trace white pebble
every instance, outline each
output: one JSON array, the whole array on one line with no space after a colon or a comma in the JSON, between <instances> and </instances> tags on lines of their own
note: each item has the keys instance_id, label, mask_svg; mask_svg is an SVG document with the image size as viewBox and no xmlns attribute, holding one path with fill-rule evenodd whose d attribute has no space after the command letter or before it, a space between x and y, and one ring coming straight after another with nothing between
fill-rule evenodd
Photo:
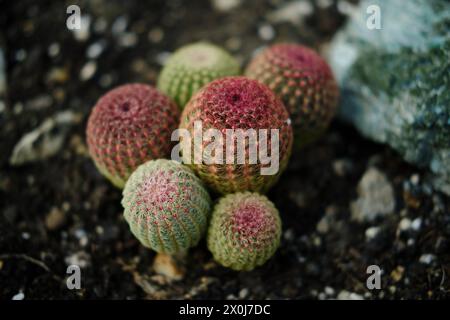
<instances>
[{"instance_id":1,"label":"white pebble","mask_svg":"<svg viewBox=\"0 0 450 320\"><path fill-rule=\"evenodd\" d=\"M92 44L87 48L86 55L89 59L94 59L100 56L104 49L104 46L99 42L97 42Z\"/></svg>"},{"instance_id":2,"label":"white pebble","mask_svg":"<svg viewBox=\"0 0 450 320\"><path fill-rule=\"evenodd\" d=\"M407 218L403 218L400 222L398 226L398 227L401 231L405 231L410 229L411 227L411 220Z\"/></svg>"},{"instance_id":3,"label":"white pebble","mask_svg":"<svg viewBox=\"0 0 450 320\"><path fill-rule=\"evenodd\" d=\"M97 68L97 64L95 62L91 61L89 62L87 62L82 68L80 72L80 79L83 81L89 80L95 73Z\"/></svg>"},{"instance_id":4,"label":"white pebble","mask_svg":"<svg viewBox=\"0 0 450 320\"><path fill-rule=\"evenodd\" d=\"M273 27L269 24L264 24L260 26L258 30L258 34L261 39L265 41L269 41L273 39L275 36L275 31Z\"/></svg>"},{"instance_id":5,"label":"white pebble","mask_svg":"<svg viewBox=\"0 0 450 320\"><path fill-rule=\"evenodd\" d=\"M335 294L335 290L332 287L326 286L324 290L327 295L330 296L334 295Z\"/></svg>"},{"instance_id":6,"label":"white pebble","mask_svg":"<svg viewBox=\"0 0 450 320\"><path fill-rule=\"evenodd\" d=\"M114 22L111 27L111 30L113 34L117 34L121 33L125 31L128 25L128 21L127 17L123 16L119 16Z\"/></svg>"},{"instance_id":7,"label":"white pebble","mask_svg":"<svg viewBox=\"0 0 450 320\"><path fill-rule=\"evenodd\" d=\"M25 296L23 292L20 292L18 293L12 297L12 300L22 300L26 297Z\"/></svg>"},{"instance_id":8,"label":"white pebble","mask_svg":"<svg viewBox=\"0 0 450 320\"><path fill-rule=\"evenodd\" d=\"M48 55L51 57L56 57L60 52L60 47L59 43L52 43L48 48Z\"/></svg>"},{"instance_id":9,"label":"white pebble","mask_svg":"<svg viewBox=\"0 0 450 320\"><path fill-rule=\"evenodd\" d=\"M367 240L371 240L374 239L377 235L379 233L380 229L379 227L371 227L367 229L366 228L365 235Z\"/></svg>"},{"instance_id":10,"label":"white pebble","mask_svg":"<svg viewBox=\"0 0 450 320\"><path fill-rule=\"evenodd\" d=\"M419 218L414 219L411 224L411 228L416 231L420 230L422 224L422 220L419 216Z\"/></svg>"},{"instance_id":11,"label":"white pebble","mask_svg":"<svg viewBox=\"0 0 450 320\"><path fill-rule=\"evenodd\" d=\"M436 256L432 254L424 254L420 256L419 261L421 263L425 264L429 264L435 260L436 258Z\"/></svg>"}]
</instances>

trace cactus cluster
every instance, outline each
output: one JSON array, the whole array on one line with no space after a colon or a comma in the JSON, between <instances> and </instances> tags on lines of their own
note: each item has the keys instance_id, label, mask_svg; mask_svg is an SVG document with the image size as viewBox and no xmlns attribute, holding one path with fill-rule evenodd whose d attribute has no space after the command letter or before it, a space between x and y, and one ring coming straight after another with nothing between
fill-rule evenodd
<instances>
[{"instance_id":1,"label":"cactus cluster","mask_svg":"<svg viewBox=\"0 0 450 320\"><path fill-rule=\"evenodd\" d=\"M195 151L192 147L191 159L184 159L185 163L189 163L198 176L213 190L222 194L244 191L266 192L275 183L287 164L291 151L293 136L289 115L282 103L265 84L238 75L237 77L227 77L213 81L204 87L196 94L192 98L186 106L181 115L180 128L187 129L195 139L196 134L194 125L199 120L202 124L202 137L208 129L217 129L224 135L223 148L223 158L228 153L227 147L237 149L237 140L230 143L226 141L229 137L225 135L227 129L257 130L262 129L278 129L279 145L279 169L277 173L272 175L261 175L262 164L259 158L256 164L250 164L248 141L245 150L245 163L241 164L225 162L221 164L194 163ZM268 133L267 138L268 152L270 155L271 137ZM204 148L210 142L203 140ZM261 146L258 142L258 153Z\"/></svg>"},{"instance_id":2,"label":"cactus cluster","mask_svg":"<svg viewBox=\"0 0 450 320\"><path fill-rule=\"evenodd\" d=\"M265 49L252 60L245 71L245 75L263 82L280 97L291 115L293 123L296 147L301 147L313 141L320 136L327 127L336 112L338 101L338 87L328 63L311 49L301 45L293 44L278 44Z\"/></svg>"},{"instance_id":3,"label":"cactus cluster","mask_svg":"<svg viewBox=\"0 0 450 320\"><path fill-rule=\"evenodd\" d=\"M240 71L239 63L229 54L221 48L209 43L201 42L185 46L179 49L169 58L160 74L157 87L175 101L181 109L183 108L193 94L206 84L215 79L227 76L238 75Z\"/></svg>"},{"instance_id":4,"label":"cactus cluster","mask_svg":"<svg viewBox=\"0 0 450 320\"><path fill-rule=\"evenodd\" d=\"M206 230L211 203L210 196L200 181L189 168L171 160L162 159L158 160L152 160L138 167L128 180L123 191L122 204L124 208L124 216L129 225L132 232L143 245L158 252L171 254L184 251L189 248L196 245Z\"/></svg>"},{"instance_id":5,"label":"cactus cluster","mask_svg":"<svg viewBox=\"0 0 450 320\"><path fill-rule=\"evenodd\" d=\"M280 243L281 229L281 222L278 211L272 203L265 196L255 193L246 192L240 193L230 194L221 199L214 209L212 215L207 237L207 244L216 261L225 266L235 270L251 270L263 264L274 254Z\"/></svg>"},{"instance_id":6,"label":"cactus cluster","mask_svg":"<svg viewBox=\"0 0 450 320\"><path fill-rule=\"evenodd\" d=\"M115 185L123 189L122 203L125 219L134 235L143 245L160 253L175 254L196 245L207 230L207 245L213 256L221 265L237 270L251 270L263 264L273 255L280 243L281 221L276 207L263 195L277 180L287 165L294 142L302 146L317 136L326 128L335 112L338 90L329 66L314 51L302 46L290 44L275 45L261 53L251 62L246 71L247 77L239 76L239 64L222 49L208 43L196 43L179 49L168 61L158 78L158 90L148 85L140 84L124 85L112 90L99 99L92 111L87 124L87 142L90 153L99 171ZM200 141L200 161L196 159L199 146L195 143L185 150L187 139L181 140L183 164L166 159L173 151L172 135L178 127L191 136L190 142ZM212 141L205 138L211 130L220 134L213 139L218 146L213 155L204 153ZM223 195L212 211L212 201L206 187L215 193ZM275 172L263 175L263 169L269 168L274 155L277 161ZM238 131L244 135L237 139Z\"/></svg>"},{"instance_id":7,"label":"cactus cluster","mask_svg":"<svg viewBox=\"0 0 450 320\"><path fill-rule=\"evenodd\" d=\"M179 111L176 105L167 97L149 85L139 84L128 84L113 89L100 98L90 114L87 126L87 143L89 151L99 171L117 187L122 188L130 175L138 166L148 160L169 157L172 147L171 134L177 127L179 119Z\"/></svg>"}]
</instances>

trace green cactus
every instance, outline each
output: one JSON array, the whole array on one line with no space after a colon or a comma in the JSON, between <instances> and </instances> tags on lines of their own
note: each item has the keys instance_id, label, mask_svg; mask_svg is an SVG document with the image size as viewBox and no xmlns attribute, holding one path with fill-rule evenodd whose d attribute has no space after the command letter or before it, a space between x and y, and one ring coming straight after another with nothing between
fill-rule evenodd
<instances>
[{"instance_id":1,"label":"green cactus","mask_svg":"<svg viewBox=\"0 0 450 320\"><path fill-rule=\"evenodd\" d=\"M272 257L279 245L281 234L281 221L277 210L271 201L264 196L256 193L245 192L241 193L230 194L221 199L214 209L212 215L207 237L207 244L209 249L213 255L215 260L224 266L236 270L243 270L248 271L264 264L268 259Z\"/></svg>"},{"instance_id":2,"label":"green cactus","mask_svg":"<svg viewBox=\"0 0 450 320\"><path fill-rule=\"evenodd\" d=\"M149 161L138 167L128 180L123 191L122 205L124 209L124 216L130 227L131 231L143 245L161 253L172 254L182 252L191 247L196 245L206 230L208 218L211 206L211 198L201 182L189 168L172 160L161 159Z\"/></svg>"},{"instance_id":3,"label":"green cactus","mask_svg":"<svg viewBox=\"0 0 450 320\"><path fill-rule=\"evenodd\" d=\"M183 108L193 94L206 84L215 79L220 78L225 76L236 75L240 73L240 68L239 64L231 55L221 48L211 44L203 42L199 42L185 46L179 49L170 57L162 70L158 80L157 87L175 101L181 109Z\"/></svg>"}]
</instances>

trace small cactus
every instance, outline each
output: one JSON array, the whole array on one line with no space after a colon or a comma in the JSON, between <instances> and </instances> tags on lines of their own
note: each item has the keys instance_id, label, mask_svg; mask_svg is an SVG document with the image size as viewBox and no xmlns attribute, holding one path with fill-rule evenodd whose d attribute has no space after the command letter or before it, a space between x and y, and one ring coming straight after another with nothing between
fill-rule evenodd
<instances>
[{"instance_id":1,"label":"small cactus","mask_svg":"<svg viewBox=\"0 0 450 320\"><path fill-rule=\"evenodd\" d=\"M245 75L265 83L280 97L291 115L293 123L296 146L301 147L318 138L328 126L336 112L339 94L338 87L331 70L326 61L313 50L303 46L294 44L277 44L266 49L252 60L245 71Z\"/></svg>"},{"instance_id":2,"label":"small cactus","mask_svg":"<svg viewBox=\"0 0 450 320\"><path fill-rule=\"evenodd\" d=\"M206 230L208 218L211 206L211 199L201 182L189 168L172 160L161 159L149 161L138 167L128 180L123 191L122 205L124 209L124 216L130 227L131 231L143 245L160 253L173 254L182 252L191 247L196 245Z\"/></svg>"},{"instance_id":3,"label":"small cactus","mask_svg":"<svg viewBox=\"0 0 450 320\"><path fill-rule=\"evenodd\" d=\"M207 237L207 246L212 253L215 260L224 266L236 270L243 270L247 271L264 264L274 254L280 243L281 231L281 221L277 210L271 201L264 196L254 193L245 192L241 193L230 194L221 199L214 209L212 215Z\"/></svg>"},{"instance_id":4,"label":"small cactus","mask_svg":"<svg viewBox=\"0 0 450 320\"><path fill-rule=\"evenodd\" d=\"M191 153L191 159L187 159L183 154L185 163L189 164L200 178L213 190L222 194L244 191L266 192L277 180L287 165L291 151L293 135L288 112L281 102L266 85L239 75L238 77L227 77L213 81L204 87L196 94L192 98L183 111L181 117L180 128L188 130L193 138L196 134L195 123L202 123L202 134L206 137L206 130L211 129L219 130L225 137L223 141L223 158L230 152L236 155L236 151L227 150L228 146L236 145L233 149L238 148L236 140L232 143L227 142L226 130L231 129L253 130L268 129L267 140L268 149L271 153L271 129L278 130L279 150L278 154L274 154L279 162L279 169L275 174L261 175L261 168L264 167L259 158L256 164L249 162L250 144L246 141L245 152L245 163L238 163L235 158L234 164L225 161L221 164L215 164L195 163L195 151ZM255 154L260 154L262 146L259 139L255 145L258 150ZM203 141L203 147L207 147L210 141Z\"/></svg>"},{"instance_id":5,"label":"small cactus","mask_svg":"<svg viewBox=\"0 0 450 320\"><path fill-rule=\"evenodd\" d=\"M100 98L90 114L87 127L87 142L90 154L100 172L110 180L116 186L122 189L130 174L141 164L152 159L169 157L172 148L171 137L172 131L176 129L179 121L179 109L169 98L152 87L144 84L128 84L113 89Z\"/></svg>"},{"instance_id":6,"label":"small cactus","mask_svg":"<svg viewBox=\"0 0 450 320\"><path fill-rule=\"evenodd\" d=\"M168 60L160 74L158 81L158 88L174 100L180 108L183 108L193 94L206 84L215 79L227 76L236 75L240 73L239 63L229 54L224 50L219 47L208 43L201 42L185 46L177 50Z\"/></svg>"}]
</instances>

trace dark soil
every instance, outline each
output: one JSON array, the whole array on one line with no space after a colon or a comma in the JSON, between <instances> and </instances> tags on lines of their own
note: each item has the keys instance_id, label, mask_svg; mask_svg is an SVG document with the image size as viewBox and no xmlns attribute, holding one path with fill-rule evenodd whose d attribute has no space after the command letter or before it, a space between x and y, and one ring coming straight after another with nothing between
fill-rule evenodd
<instances>
[{"instance_id":1,"label":"dark soil","mask_svg":"<svg viewBox=\"0 0 450 320\"><path fill-rule=\"evenodd\" d=\"M406 163L391 149L364 139L352 128L336 120L323 138L315 144L293 156L289 168L269 195L281 212L283 223L282 245L272 260L254 271L238 273L221 267L214 262L204 243L190 250L184 266L186 271L182 280L174 281L153 271L152 264L155 254L141 246L129 231L122 215L121 194L98 173L86 151L85 126L90 110L98 97L114 86L129 82L155 83L164 54L192 41L209 40L227 48L244 64L255 49L276 41L297 41L322 50L346 18L338 12L336 3L325 9L317 8L298 25L288 22L268 22L266 16L283 5L282 1L248 1L226 13L213 9L209 1L78 1L82 13L90 16L90 33L85 41L77 40L66 27L66 8L73 1L1 1L0 44L6 59L7 89L1 100L5 106L0 115L0 298L10 299L23 293L25 299L160 298L228 299L239 298L333 299L338 298L390 299L399 298L440 299L450 297L450 198L433 190L426 180L426 173ZM35 129L46 119L63 110L71 110L82 115L82 121L70 127L61 150L55 156L12 167L9 159L16 144L24 134ZM376 167L387 176L394 189L396 203L395 212L371 222L357 222L351 219L350 203L358 198L357 185L368 167ZM66 267L73 263L81 265L82 290L69 290L66 286ZM383 270L380 291L366 288L367 266L376 264ZM88 58L86 52L93 42L105 47L99 56ZM96 66L94 75L81 71L89 60ZM407 221L417 222L414 228L402 228ZM263 26L270 23L275 33L274 37ZM368 228L378 231L374 237L366 236ZM127 21L125 31L120 28L120 22Z\"/></svg>"}]
</instances>

